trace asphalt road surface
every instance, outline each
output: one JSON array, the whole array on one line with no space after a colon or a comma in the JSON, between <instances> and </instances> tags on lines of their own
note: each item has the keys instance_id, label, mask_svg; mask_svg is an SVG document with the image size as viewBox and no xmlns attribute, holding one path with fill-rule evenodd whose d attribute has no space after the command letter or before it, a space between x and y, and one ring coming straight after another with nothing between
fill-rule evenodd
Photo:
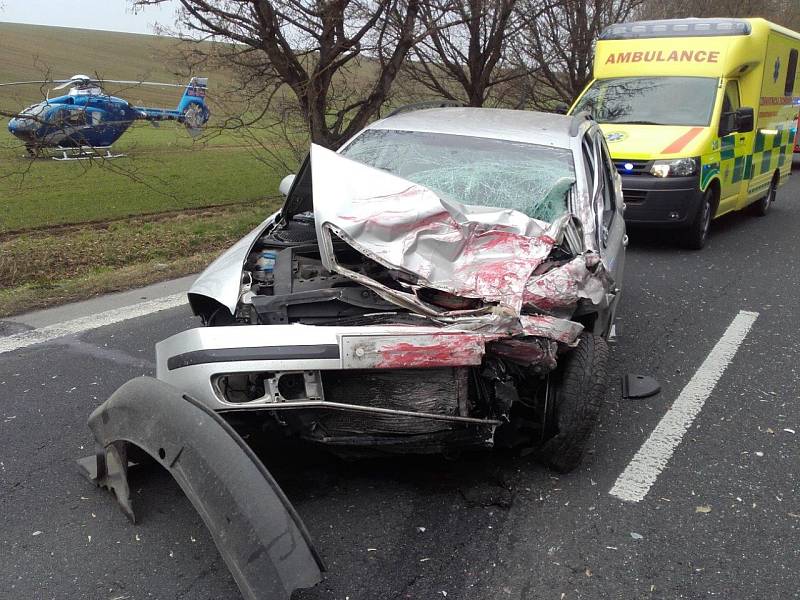
<instances>
[{"instance_id":1,"label":"asphalt road surface","mask_svg":"<svg viewBox=\"0 0 800 600\"><path fill-rule=\"evenodd\" d=\"M579 471L559 477L527 459L491 452L452 461L436 458L390 459L344 462L318 452L288 448L264 459L307 525L329 569L319 586L295 593L297 599L551 599L800 598L800 361L798 296L800 228L800 180L796 158L794 175L765 219L733 214L714 223L708 248L699 253L674 248L669 236L632 232L614 351L614 375L590 454ZM154 342L197 323L183 306L0 354L0 599L237 599L238 591L199 518L167 473L154 466L132 476L133 497L141 523L131 526L108 495L80 478L73 460L93 452L86 419L91 410L130 377L154 373ZM663 392L647 400L621 400L619 375L629 372L654 375ZM625 501L609 493L625 471L649 470L653 480L640 501ZM753 324L731 344L718 343L742 310ZM674 423L673 412L688 398L694 421ZM644 444L658 426L672 444ZM25 329L17 323L0 323L0 337Z\"/></svg>"}]
</instances>

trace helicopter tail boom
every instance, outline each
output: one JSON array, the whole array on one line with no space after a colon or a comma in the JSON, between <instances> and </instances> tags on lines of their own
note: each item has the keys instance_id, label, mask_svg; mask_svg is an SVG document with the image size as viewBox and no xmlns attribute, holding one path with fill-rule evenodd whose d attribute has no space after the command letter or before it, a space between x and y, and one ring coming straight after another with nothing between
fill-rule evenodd
<instances>
[{"instance_id":1,"label":"helicopter tail boom","mask_svg":"<svg viewBox=\"0 0 800 600\"><path fill-rule=\"evenodd\" d=\"M196 134L209 119L209 111L205 102L205 98L208 85L208 79L204 77L193 77L187 85L178 106L174 110L157 108L136 107L140 114L140 118L155 122L166 120L176 120L185 124L190 133Z\"/></svg>"}]
</instances>

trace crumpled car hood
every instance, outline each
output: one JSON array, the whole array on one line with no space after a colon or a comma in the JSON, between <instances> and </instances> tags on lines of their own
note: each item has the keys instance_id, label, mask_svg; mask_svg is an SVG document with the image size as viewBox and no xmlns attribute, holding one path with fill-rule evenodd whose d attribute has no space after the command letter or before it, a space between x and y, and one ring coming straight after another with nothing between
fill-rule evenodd
<instances>
[{"instance_id":1,"label":"crumpled car hood","mask_svg":"<svg viewBox=\"0 0 800 600\"><path fill-rule=\"evenodd\" d=\"M328 270L341 273L374 290L388 300L427 316L453 319L454 327L509 334L543 335L569 343L574 342L582 328L577 323L563 322L581 297L599 305L604 301L609 281L597 254L587 250L570 214L566 214L551 224L535 220L516 210L466 205L438 196L428 188L344 157L314 144L311 151L315 220L323 264ZM333 236L338 237L363 254L387 268L403 272L410 277L405 291L392 290L337 263L333 248ZM422 287L437 289L460 297L481 299L496 306L475 311L444 311L421 301L414 293ZM558 243L563 243L569 236L575 259L537 273ZM549 315L525 315L522 308L526 305Z\"/></svg>"},{"instance_id":2,"label":"crumpled car hood","mask_svg":"<svg viewBox=\"0 0 800 600\"><path fill-rule=\"evenodd\" d=\"M202 272L192 284L188 293L190 303L195 310L194 302L197 298L204 297L215 300L234 314L237 306L241 291L241 280L243 267L249 253L257 240L274 220L277 212L266 219L218 257Z\"/></svg>"},{"instance_id":3,"label":"crumpled car hood","mask_svg":"<svg viewBox=\"0 0 800 600\"><path fill-rule=\"evenodd\" d=\"M311 146L311 162L316 234L324 267L353 279L398 306L433 319L445 328L480 332L489 336L534 335L573 345L583 327L570 319L581 298L603 307L612 283L592 243L597 215L588 200L572 199L574 217L568 213L550 223L533 219L516 210L469 205L441 197L428 188L345 157L316 145ZM241 271L251 247L278 215L271 216L216 260L196 280L189 292L191 302L202 296L214 299L234 313L242 290ZM389 270L403 274L403 289L389 288L338 263L333 250L333 237L340 239ZM457 296L482 300L487 304L476 310L448 310L421 300L416 293L425 287ZM550 257L557 244L569 249L570 260L552 261Z\"/></svg>"}]
</instances>

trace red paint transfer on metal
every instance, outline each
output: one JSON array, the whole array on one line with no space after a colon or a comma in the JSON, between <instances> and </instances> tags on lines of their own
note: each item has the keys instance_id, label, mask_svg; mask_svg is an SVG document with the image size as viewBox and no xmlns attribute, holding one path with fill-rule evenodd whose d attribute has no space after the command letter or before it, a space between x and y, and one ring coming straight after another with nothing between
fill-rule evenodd
<instances>
[{"instance_id":1,"label":"red paint transfer on metal","mask_svg":"<svg viewBox=\"0 0 800 600\"><path fill-rule=\"evenodd\" d=\"M523 332L527 335L546 338L554 340L561 343L573 346L577 344L577 338L583 329L583 325L574 321L545 315L521 315L520 320Z\"/></svg>"},{"instance_id":2,"label":"red paint transfer on metal","mask_svg":"<svg viewBox=\"0 0 800 600\"><path fill-rule=\"evenodd\" d=\"M483 335L461 333L445 335L435 334L426 339L417 338L412 341L396 341L376 345L375 351L377 355L376 368L418 368L480 365L484 351Z\"/></svg>"}]
</instances>

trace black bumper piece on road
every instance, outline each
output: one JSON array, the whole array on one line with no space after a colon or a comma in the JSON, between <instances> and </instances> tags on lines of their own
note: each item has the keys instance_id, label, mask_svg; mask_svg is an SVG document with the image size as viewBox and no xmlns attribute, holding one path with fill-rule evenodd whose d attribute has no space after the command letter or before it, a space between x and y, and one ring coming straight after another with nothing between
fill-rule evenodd
<instances>
[{"instance_id":1,"label":"black bumper piece on road","mask_svg":"<svg viewBox=\"0 0 800 600\"><path fill-rule=\"evenodd\" d=\"M84 475L94 483L112 490L124 513L133 521L134 517L127 475L129 446L135 446L149 455L171 474L198 512L211 533L212 538L246 600L288 600L294 589L314 586L320 579L324 566L301 520L275 481L254 453L228 423L207 407L163 382L147 377L141 377L127 382L91 414L89 423L98 447L96 455L78 461Z\"/></svg>"},{"instance_id":2,"label":"black bumper piece on road","mask_svg":"<svg viewBox=\"0 0 800 600\"><path fill-rule=\"evenodd\" d=\"M687 227L697 214L703 195L700 186L699 177L671 177L663 178L646 175L623 176L622 176L623 197L626 205L624 216L626 223L633 225L668 227Z\"/></svg>"}]
</instances>

